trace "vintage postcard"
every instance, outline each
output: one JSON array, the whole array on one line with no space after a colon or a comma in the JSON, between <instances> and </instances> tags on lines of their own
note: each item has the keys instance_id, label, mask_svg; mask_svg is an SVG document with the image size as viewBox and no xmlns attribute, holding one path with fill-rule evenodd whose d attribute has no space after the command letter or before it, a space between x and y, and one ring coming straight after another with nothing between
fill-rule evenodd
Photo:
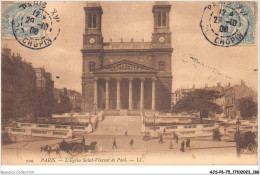
<instances>
[{"instance_id":1,"label":"vintage postcard","mask_svg":"<svg viewBox=\"0 0 260 175\"><path fill-rule=\"evenodd\" d=\"M87 1L76 2L70 1L1 1L1 8L1 159L2 165L258 165L258 1L180 1L176 2L172 1L135 1L131 2Z\"/></svg>"}]
</instances>

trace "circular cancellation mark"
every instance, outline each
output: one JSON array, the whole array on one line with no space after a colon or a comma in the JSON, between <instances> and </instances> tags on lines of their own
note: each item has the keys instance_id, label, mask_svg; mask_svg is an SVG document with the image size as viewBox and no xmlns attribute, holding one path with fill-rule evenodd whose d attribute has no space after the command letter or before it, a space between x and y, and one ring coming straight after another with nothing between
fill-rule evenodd
<instances>
[{"instance_id":1,"label":"circular cancellation mark","mask_svg":"<svg viewBox=\"0 0 260 175\"><path fill-rule=\"evenodd\" d=\"M201 20L200 25L203 34L208 41L212 44L216 46L227 47L234 46L240 43L244 38L247 34L247 33L249 26L249 22L247 19L247 13L241 13L240 7L234 8L225 3L221 2L217 3L219 4L212 3L212 4L205 7L204 10Z\"/></svg>"},{"instance_id":2,"label":"circular cancellation mark","mask_svg":"<svg viewBox=\"0 0 260 175\"><path fill-rule=\"evenodd\" d=\"M47 4L35 4L25 3L20 5L14 10L18 10L17 11L12 20L12 30L15 38L19 43L25 47L36 50L42 49L47 47L51 45L57 38L60 32L59 24L60 20L56 8L49 14L45 9Z\"/></svg>"}]
</instances>

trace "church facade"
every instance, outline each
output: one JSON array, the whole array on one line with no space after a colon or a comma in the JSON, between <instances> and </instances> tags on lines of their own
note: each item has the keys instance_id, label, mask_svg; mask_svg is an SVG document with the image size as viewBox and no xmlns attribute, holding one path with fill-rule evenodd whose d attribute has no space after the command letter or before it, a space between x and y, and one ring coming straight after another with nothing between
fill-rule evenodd
<instances>
[{"instance_id":1,"label":"church facade","mask_svg":"<svg viewBox=\"0 0 260 175\"><path fill-rule=\"evenodd\" d=\"M173 48L171 46L171 34L169 24L169 14L172 7L168 4L158 2L153 6L151 15L154 15L154 29L151 42L134 42L133 40L126 42L122 40L118 42L103 42L102 31L102 17L103 13L102 8L98 3L89 3L87 7L84 7L85 13L85 32L83 35L82 62L82 85L83 107L83 111L93 111L93 109L99 109L107 111L121 111L119 110L129 111L152 110L165 111L171 109L171 95L172 83L171 60Z\"/></svg>"}]
</instances>

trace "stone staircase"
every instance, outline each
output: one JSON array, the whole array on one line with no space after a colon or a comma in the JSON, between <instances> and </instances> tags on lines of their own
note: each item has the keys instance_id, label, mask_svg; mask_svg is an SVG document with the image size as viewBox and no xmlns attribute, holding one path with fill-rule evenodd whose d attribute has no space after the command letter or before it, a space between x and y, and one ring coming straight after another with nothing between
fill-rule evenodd
<instances>
[{"instance_id":1,"label":"stone staircase","mask_svg":"<svg viewBox=\"0 0 260 175\"><path fill-rule=\"evenodd\" d=\"M128 135L141 135L141 117L139 116L105 116L104 120L99 122L98 127L94 132L89 135L123 135L125 134L125 130L127 130Z\"/></svg>"}]
</instances>

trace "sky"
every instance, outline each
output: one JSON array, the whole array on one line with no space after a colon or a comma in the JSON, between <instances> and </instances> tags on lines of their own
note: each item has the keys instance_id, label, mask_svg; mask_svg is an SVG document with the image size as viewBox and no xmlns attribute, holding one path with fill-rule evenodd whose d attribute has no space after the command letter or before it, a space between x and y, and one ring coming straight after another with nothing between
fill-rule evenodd
<instances>
[{"instance_id":1,"label":"sky","mask_svg":"<svg viewBox=\"0 0 260 175\"><path fill-rule=\"evenodd\" d=\"M205 7L211 2L169 2L172 5L170 15L170 27L172 34L172 45L173 49L172 60L172 70L173 78L172 89L173 91L180 88L190 88L194 85L198 88L202 87L206 84L212 86L220 82L224 85L231 83L231 85L239 84L242 79L246 84L257 92L258 79L258 72L254 70L258 68L258 54L257 56L258 43L247 45L239 45L225 48L213 45L208 41L204 37L199 24ZM60 26L61 31L56 41L49 47L39 50L34 50L26 48L18 43L15 39L2 39L2 47L8 46L14 53L20 53L23 58L32 63L34 67L44 67L46 71L51 72L55 87L62 88L74 89L81 92L82 57L81 50L83 44L83 36L85 24L85 19L83 6L86 6L86 2L68 2L47 2L47 10L57 9L60 19ZM141 41L143 37L145 41L151 41L151 35L153 31L153 20L152 7L155 2L100 2L103 10L102 23L102 34L106 43L111 37L113 41L120 41L121 37L125 41L130 41L132 37L136 41ZM258 37L255 33L256 43ZM255 24L256 31L258 24ZM215 74L211 71L215 69ZM56 76L61 77L56 80ZM216 71L222 74L218 75Z\"/></svg>"}]
</instances>

